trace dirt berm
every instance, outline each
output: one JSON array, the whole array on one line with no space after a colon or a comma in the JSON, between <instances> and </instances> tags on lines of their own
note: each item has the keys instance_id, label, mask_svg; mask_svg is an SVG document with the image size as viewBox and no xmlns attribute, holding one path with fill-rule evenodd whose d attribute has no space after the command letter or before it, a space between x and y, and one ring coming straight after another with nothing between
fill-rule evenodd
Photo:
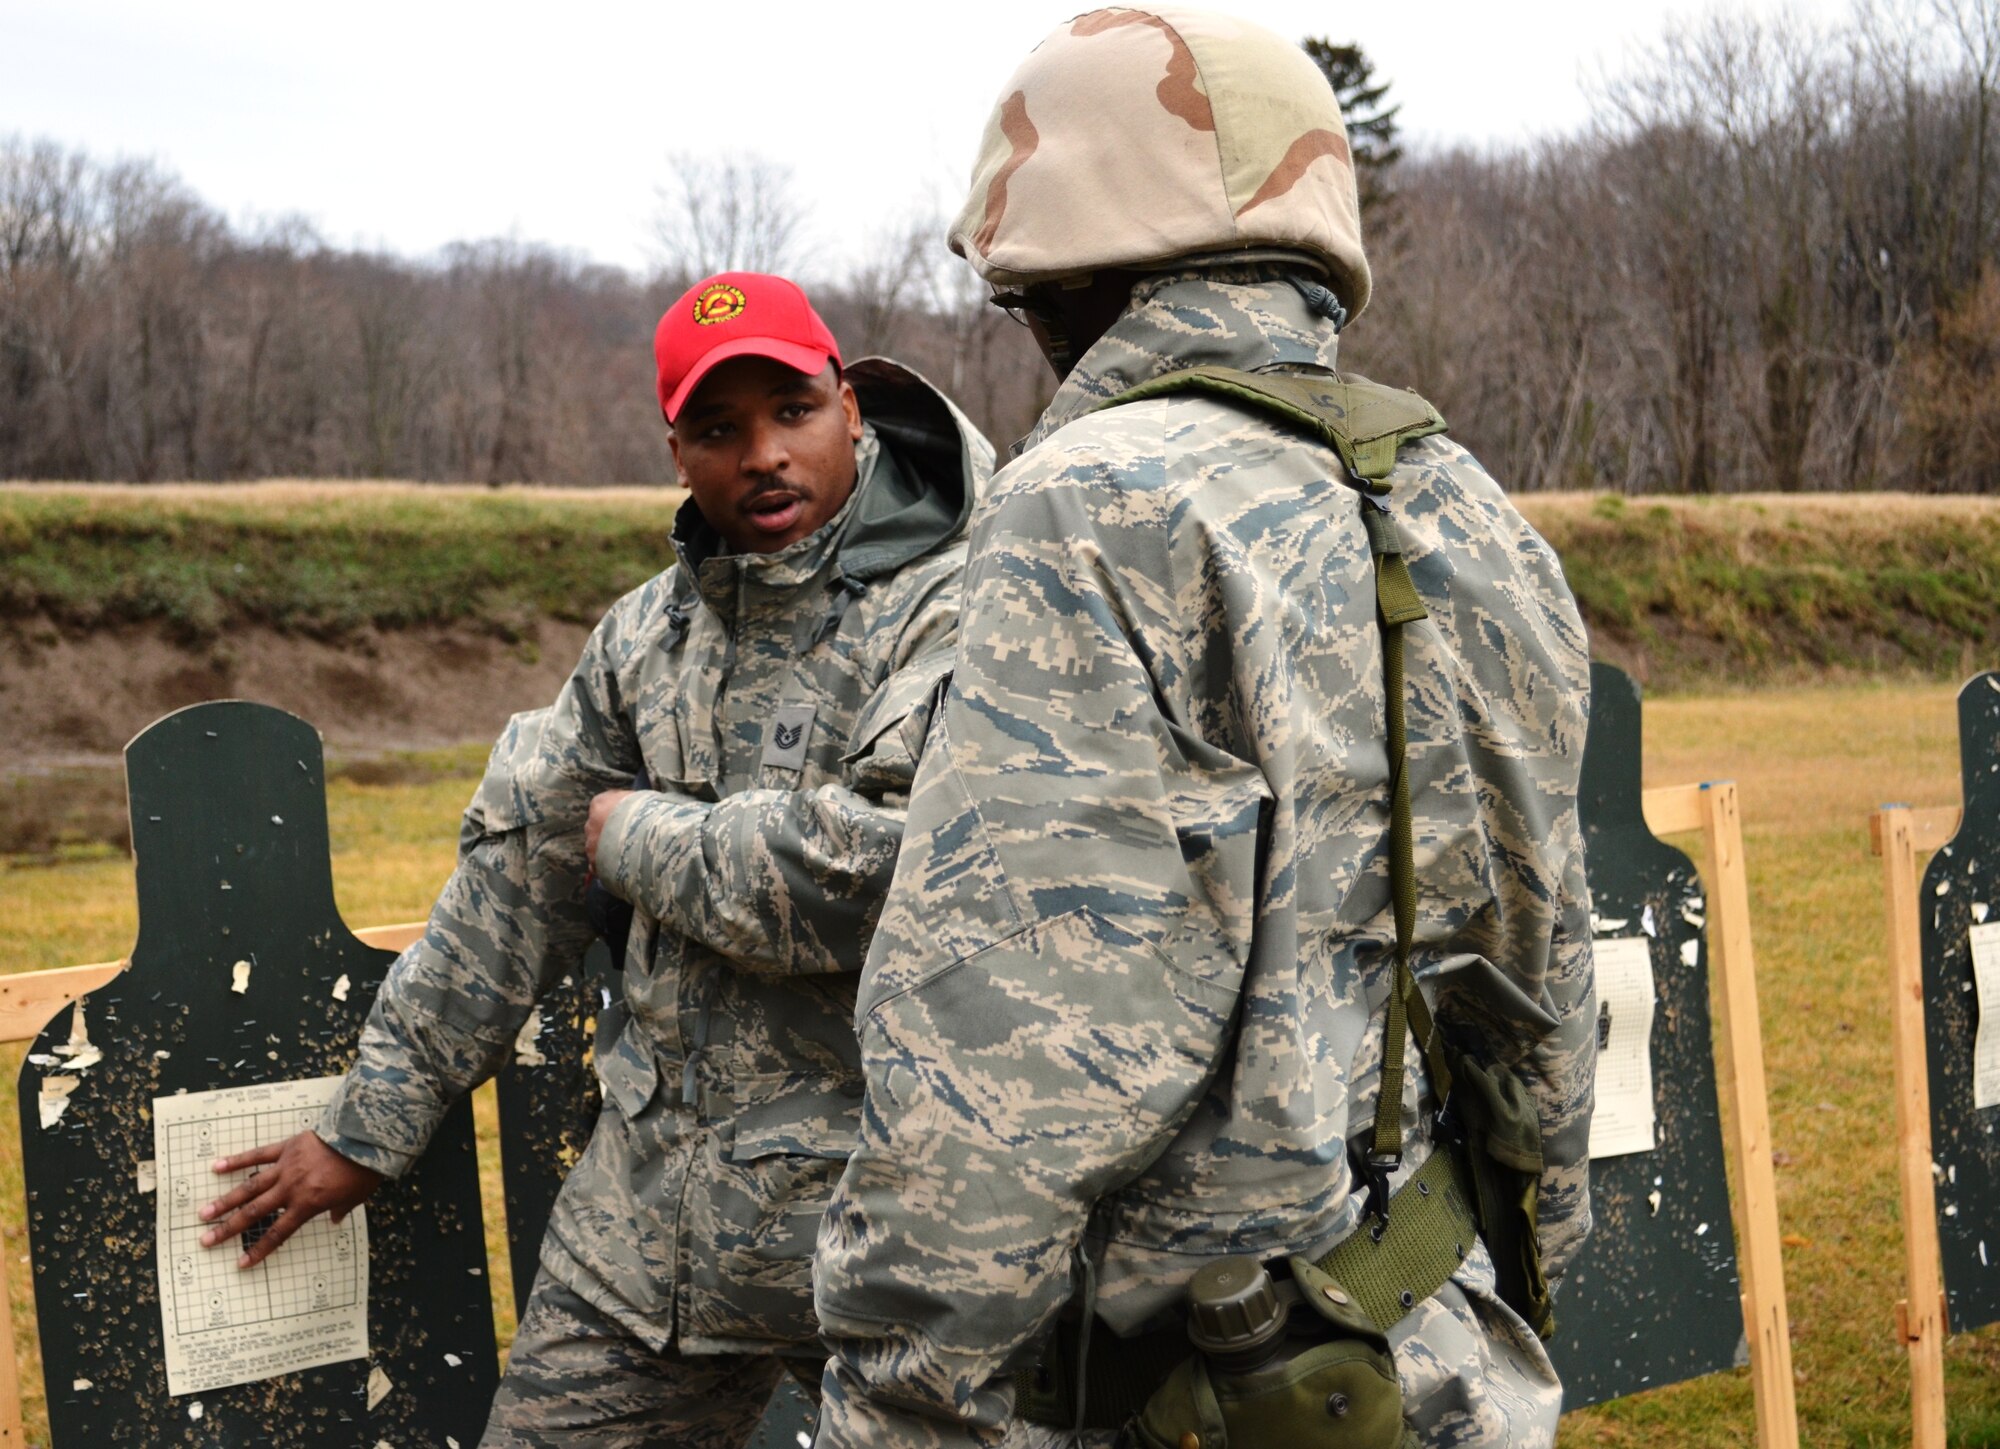
<instances>
[{"instance_id":1,"label":"dirt berm","mask_svg":"<svg viewBox=\"0 0 2000 1449\"><path fill-rule=\"evenodd\" d=\"M158 715L207 698L244 697L276 703L316 723L336 753L491 739L512 711L549 703L574 664L589 626L612 600L664 566L675 494L660 490L491 490L386 484L271 483L234 486L118 487L0 486L0 770L107 759ZM2000 499L1865 495L1668 500L1528 494L1521 505L1558 550L1591 630L1594 653L1631 669L1651 691L1750 688L1861 676L1955 678L2000 662Z\"/></svg>"},{"instance_id":2,"label":"dirt berm","mask_svg":"<svg viewBox=\"0 0 2000 1449\"><path fill-rule=\"evenodd\" d=\"M133 736L164 713L205 700L240 697L278 705L317 725L333 751L346 754L493 739L512 712L551 703L580 654L588 629L582 625L544 619L512 642L464 624L431 624L396 630L365 629L334 642L248 625L212 642L192 643L162 624L117 624L81 634L13 622L0 632L0 773L30 765L99 763L118 754Z\"/></svg>"}]
</instances>

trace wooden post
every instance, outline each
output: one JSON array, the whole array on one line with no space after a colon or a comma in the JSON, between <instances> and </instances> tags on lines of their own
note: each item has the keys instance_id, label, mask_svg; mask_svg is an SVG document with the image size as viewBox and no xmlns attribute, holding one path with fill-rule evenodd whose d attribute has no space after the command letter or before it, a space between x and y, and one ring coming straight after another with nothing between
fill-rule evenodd
<instances>
[{"instance_id":1,"label":"wooden post","mask_svg":"<svg viewBox=\"0 0 2000 1449\"><path fill-rule=\"evenodd\" d=\"M0 1268L0 1449L20 1449L25 1443L22 1415L16 1345L7 1283L4 1268ZM5 1253L0 1253L0 1264L4 1264Z\"/></svg>"},{"instance_id":2,"label":"wooden post","mask_svg":"<svg viewBox=\"0 0 2000 1449\"><path fill-rule=\"evenodd\" d=\"M1720 1090L1732 1103L1732 1132L1726 1143L1738 1185L1733 1206L1743 1291L1741 1303L1749 1351L1761 1449L1796 1449L1799 1439L1774 1168L1771 1141L1738 790L1732 781L1650 789L1641 798L1646 825L1657 837L1699 831L1704 835L1711 973L1719 984Z\"/></svg>"},{"instance_id":3,"label":"wooden post","mask_svg":"<svg viewBox=\"0 0 2000 1449\"><path fill-rule=\"evenodd\" d=\"M1703 826L1709 869L1709 935L1711 962L1721 986L1722 1090L1732 1105L1733 1133L1728 1140L1738 1182L1737 1233L1743 1285L1742 1301L1761 1449L1797 1449L1799 1436L1775 1176L1749 914L1749 900L1737 786L1727 780L1703 787Z\"/></svg>"},{"instance_id":4,"label":"wooden post","mask_svg":"<svg viewBox=\"0 0 2000 1449\"><path fill-rule=\"evenodd\" d=\"M1896 1328L1908 1351L1912 1380L1913 1449L1945 1449L1946 1435L1943 1376L1944 1294L1933 1177L1918 891L1917 833L1911 810L1894 805L1879 812L1871 822L1871 833L1883 861L1891 980L1896 1109L1908 1298L1897 1306Z\"/></svg>"}]
</instances>

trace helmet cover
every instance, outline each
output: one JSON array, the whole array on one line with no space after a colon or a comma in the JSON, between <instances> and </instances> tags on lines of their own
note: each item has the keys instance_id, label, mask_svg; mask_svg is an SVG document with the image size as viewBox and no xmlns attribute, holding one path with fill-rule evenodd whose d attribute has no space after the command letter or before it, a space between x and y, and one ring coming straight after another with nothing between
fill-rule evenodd
<instances>
[{"instance_id":1,"label":"helmet cover","mask_svg":"<svg viewBox=\"0 0 2000 1449\"><path fill-rule=\"evenodd\" d=\"M1276 250L1305 253L1326 266L1351 317L1366 306L1372 283L1361 241L1355 173L1345 127L1332 86L1302 48L1257 25L1205 11L1164 7L1099 9L1067 22L1039 45L1008 82L984 135L967 203L950 230L950 245L990 283L1009 287L1080 277L1108 268L1151 268L1197 256Z\"/></svg>"}]
</instances>

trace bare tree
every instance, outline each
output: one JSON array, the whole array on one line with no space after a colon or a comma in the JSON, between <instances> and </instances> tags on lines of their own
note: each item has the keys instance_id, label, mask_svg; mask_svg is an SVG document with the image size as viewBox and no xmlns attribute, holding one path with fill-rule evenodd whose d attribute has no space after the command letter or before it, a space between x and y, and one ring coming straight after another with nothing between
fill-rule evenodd
<instances>
[{"instance_id":1,"label":"bare tree","mask_svg":"<svg viewBox=\"0 0 2000 1449\"><path fill-rule=\"evenodd\" d=\"M942 249L941 233L934 216L916 215L878 231L871 239L860 261L850 269L841 291L855 318L860 354L886 354L898 349L912 310L920 304L933 251Z\"/></svg>"},{"instance_id":2,"label":"bare tree","mask_svg":"<svg viewBox=\"0 0 2000 1449\"><path fill-rule=\"evenodd\" d=\"M87 297L86 270L94 238L96 197L95 176L86 158L43 140L31 145L16 137L0 143L0 380L0 456L16 459L16 471L56 476L95 475L94 430L85 422L85 406L78 393L82 329L78 321Z\"/></svg>"},{"instance_id":3,"label":"bare tree","mask_svg":"<svg viewBox=\"0 0 2000 1449\"><path fill-rule=\"evenodd\" d=\"M1445 152L1415 147L1396 164L1397 208L1368 223L1376 299L1342 341L1343 364L1430 395L1463 441L1509 486L1724 492L1768 488L2000 489L2000 153L1992 127L2000 74L2000 0L1858 0L1852 21L1828 31L1728 14L1668 36L1597 93L1594 123L1576 135L1527 146ZM149 163L101 164L52 144L0 137L0 476L103 478L239 477L281 472L562 482L663 481L669 476L647 344L654 321L696 272L732 267L797 268L806 216L783 167L755 158L677 158L660 195L664 273L643 279L518 242L480 243L419 261L338 251L296 226L229 227L165 169ZM935 203L875 235L846 273L811 286L846 355L889 350L948 389L978 425L1003 444L1030 428L1053 388L1029 334L992 308L970 269L945 250Z\"/></svg>"},{"instance_id":4,"label":"bare tree","mask_svg":"<svg viewBox=\"0 0 2000 1449\"><path fill-rule=\"evenodd\" d=\"M795 193L791 168L758 156L737 153L711 157L680 151L669 158L667 179L656 189L655 236L665 268L683 283L721 271L789 272L803 247L807 210Z\"/></svg>"},{"instance_id":5,"label":"bare tree","mask_svg":"<svg viewBox=\"0 0 2000 1449\"><path fill-rule=\"evenodd\" d=\"M385 259L365 259L346 291L357 350L356 440L354 461L363 477L393 477L405 458L404 443L415 422L427 371L419 349L422 289L414 279Z\"/></svg>"}]
</instances>

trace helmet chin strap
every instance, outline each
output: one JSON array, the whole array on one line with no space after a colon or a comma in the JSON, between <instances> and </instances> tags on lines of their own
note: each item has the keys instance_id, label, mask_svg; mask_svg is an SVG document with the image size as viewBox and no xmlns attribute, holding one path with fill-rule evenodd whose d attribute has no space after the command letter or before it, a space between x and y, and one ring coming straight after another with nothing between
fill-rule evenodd
<instances>
[{"instance_id":1,"label":"helmet chin strap","mask_svg":"<svg viewBox=\"0 0 2000 1449\"><path fill-rule=\"evenodd\" d=\"M1064 311L1055 303L1053 290L1044 285L1025 289L1026 307L1044 338L1044 351L1059 382L1066 379L1075 366L1079 355Z\"/></svg>"},{"instance_id":2,"label":"helmet chin strap","mask_svg":"<svg viewBox=\"0 0 2000 1449\"><path fill-rule=\"evenodd\" d=\"M1045 336L1045 351L1059 380L1066 378L1084 355L1130 306L1132 293L1143 274L1126 269L1114 268L1036 284L1023 290L1030 312Z\"/></svg>"},{"instance_id":3,"label":"helmet chin strap","mask_svg":"<svg viewBox=\"0 0 2000 1449\"><path fill-rule=\"evenodd\" d=\"M1047 356L1059 382L1065 380L1074 368L1078 359L1067 328L1059 319L1043 318L1042 325L1048 339Z\"/></svg>"}]
</instances>

